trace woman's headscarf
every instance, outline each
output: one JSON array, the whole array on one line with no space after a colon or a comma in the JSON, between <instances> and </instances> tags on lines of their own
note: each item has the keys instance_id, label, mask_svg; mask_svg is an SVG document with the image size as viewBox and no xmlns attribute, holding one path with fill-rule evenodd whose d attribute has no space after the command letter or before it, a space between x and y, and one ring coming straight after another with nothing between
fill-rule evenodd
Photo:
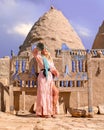
<instances>
[{"instance_id":1,"label":"woman's headscarf","mask_svg":"<svg viewBox=\"0 0 104 130\"><path fill-rule=\"evenodd\" d=\"M49 69L48 59L44 56L42 56L44 66L44 70L43 73L46 78L48 77L48 73ZM46 46L42 43L41 42L37 44L37 48L41 51L44 51L42 50L47 49L48 50Z\"/></svg>"}]
</instances>

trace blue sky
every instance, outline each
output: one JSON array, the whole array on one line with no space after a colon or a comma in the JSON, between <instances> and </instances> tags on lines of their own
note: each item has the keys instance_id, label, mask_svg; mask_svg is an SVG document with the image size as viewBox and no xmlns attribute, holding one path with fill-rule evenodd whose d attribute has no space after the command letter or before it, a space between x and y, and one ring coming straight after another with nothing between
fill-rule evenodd
<instances>
[{"instance_id":1,"label":"blue sky","mask_svg":"<svg viewBox=\"0 0 104 130\"><path fill-rule=\"evenodd\" d=\"M99 28L101 25L104 19L104 0L0 0L0 48L0 57L6 56L10 55L12 49L17 56L17 54L19 50L19 46L24 43L22 42L24 41L26 36L35 22L39 19L39 17L49 10L51 4L52 5L57 9L60 10L63 14L69 21L77 33L80 37L86 49L91 48L94 40Z\"/></svg>"}]
</instances>

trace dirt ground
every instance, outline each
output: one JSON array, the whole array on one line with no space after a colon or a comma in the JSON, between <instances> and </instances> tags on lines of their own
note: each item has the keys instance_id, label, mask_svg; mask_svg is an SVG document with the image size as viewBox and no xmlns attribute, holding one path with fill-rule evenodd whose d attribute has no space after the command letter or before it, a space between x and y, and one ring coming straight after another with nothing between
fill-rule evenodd
<instances>
[{"instance_id":1,"label":"dirt ground","mask_svg":"<svg viewBox=\"0 0 104 130\"><path fill-rule=\"evenodd\" d=\"M33 114L24 115L20 116L17 116L1 112L0 113L0 130L104 130L104 115L94 115L94 117L92 118L79 118L71 117L71 115L57 115L57 117L55 118L43 118L37 117Z\"/></svg>"}]
</instances>

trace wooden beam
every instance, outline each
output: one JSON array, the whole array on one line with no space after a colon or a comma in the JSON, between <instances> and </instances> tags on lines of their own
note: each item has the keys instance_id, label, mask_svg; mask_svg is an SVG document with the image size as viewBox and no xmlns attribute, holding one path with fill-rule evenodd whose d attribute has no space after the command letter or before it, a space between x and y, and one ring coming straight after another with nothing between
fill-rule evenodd
<instances>
[{"instance_id":1,"label":"wooden beam","mask_svg":"<svg viewBox=\"0 0 104 130\"><path fill-rule=\"evenodd\" d=\"M9 95L10 108L10 113L12 113L13 115L14 109L14 100L13 89L13 85L10 85L9 87L9 91L10 97Z\"/></svg>"}]
</instances>

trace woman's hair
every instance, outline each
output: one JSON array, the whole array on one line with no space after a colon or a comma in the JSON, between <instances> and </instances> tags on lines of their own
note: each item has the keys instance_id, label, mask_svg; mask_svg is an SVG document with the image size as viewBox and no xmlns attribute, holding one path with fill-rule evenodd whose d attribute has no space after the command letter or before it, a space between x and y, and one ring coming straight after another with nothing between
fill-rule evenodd
<instances>
[{"instance_id":1,"label":"woman's hair","mask_svg":"<svg viewBox=\"0 0 104 130\"><path fill-rule=\"evenodd\" d=\"M51 56L49 50L48 52L47 59L51 61L53 61L52 57Z\"/></svg>"},{"instance_id":2,"label":"woman's hair","mask_svg":"<svg viewBox=\"0 0 104 130\"><path fill-rule=\"evenodd\" d=\"M39 42L36 47L37 47L38 50L42 51L45 47L45 45L41 42Z\"/></svg>"},{"instance_id":3,"label":"woman's hair","mask_svg":"<svg viewBox=\"0 0 104 130\"><path fill-rule=\"evenodd\" d=\"M49 61L53 61L53 60L50 53L47 48L43 48L47 50L47 54L43 53L43 51L41 51L41 54L45 56Z\"/></svg>"},{"instance_id":4,"label":"woman's hair","mask_svg":"<svg viewBox=\"0 0 104 130\"><path fill-rule=\"evenodd\" d=\"M43 42L40 41L37 45L37 50L38 48L41 52L41 54L45 56L49 61L53 61L53 60L47 47L44 43L43 45ZM47 50L47 54L44 53L43 51L44 51Z\"/></svg>"}]
</instances>

